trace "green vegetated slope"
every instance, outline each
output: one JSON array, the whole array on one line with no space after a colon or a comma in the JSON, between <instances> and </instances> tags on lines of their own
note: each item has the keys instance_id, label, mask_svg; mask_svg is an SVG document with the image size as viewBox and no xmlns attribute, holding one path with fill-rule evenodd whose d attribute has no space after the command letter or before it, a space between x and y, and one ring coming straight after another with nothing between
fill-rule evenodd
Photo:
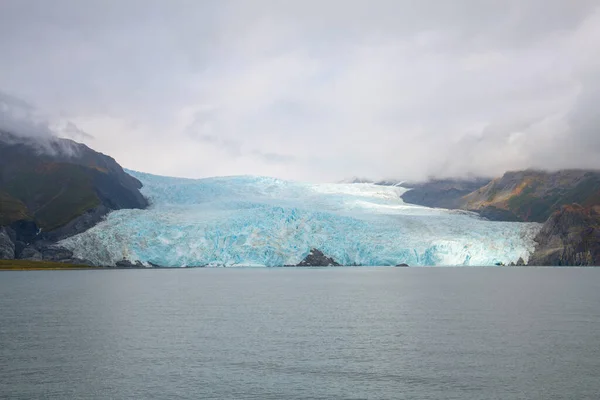
<instances>
[{"instance_id":1,"label":"green vegetated slope","mask_svg":"<svg viewBox=\"0 0 600 400\"><path fill-rule=\"evenodd\" d=\"M23 202L16 198L5 192L0 192L0 226L9 224L15 221L20 220L31 220L32 218L27 207Z\"/></svg>"},{"instance_id":2,"label":"green vegetated slope","mask_svg":"<svg viewBox=\"0 0 600 400\"><path fill-rule=\"evenodd\" d=\"M139 181L125 173L119 165L111 158L88 148L87 146L63 139L51 138L41 142L31 139L23 139L5 132L0 132L0 225L7 225L20 220L32 220L45 231L50 231L66 224L87 211L103 205L108 209L131 208L144 208L148 204L138 190L141 186Z\"/></svg>"},{"instance_id":3,"label":"green vegetated slope","mask_svg":"<svg viewBox=\"0 0 600 400\"><path fill-rule=\"evenodd\" d=\"M32 168L24 167L2 186L9 195L7 203L26 205L26 216L35 220L39 227L45 230L51 230L61 226L88 210L98 206L101 202L94 189L93 178L94 172L85 167L67 164L41 163ZM3 218L9 223L23 218L23 213L13 212ZM1 208L4 210L4 201Z\"/></svg>"}]
</instances>

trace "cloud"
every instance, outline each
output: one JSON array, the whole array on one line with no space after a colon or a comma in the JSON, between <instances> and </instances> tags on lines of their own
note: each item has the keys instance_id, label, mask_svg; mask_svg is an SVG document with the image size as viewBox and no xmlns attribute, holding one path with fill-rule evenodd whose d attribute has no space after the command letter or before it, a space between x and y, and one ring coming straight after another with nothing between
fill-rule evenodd
<instances>
[{"instance_id":1,"label":"cloud","mask_svg":"<svg viewBox=\"0 0 600 400\"><path fill-rule=\"evenodd\" d=\"M75 157L79 154L80 146L71 140L60 140L66 138L80 140L89 140L94 138L69 121L63 121L61 125L52 126L50 120L30 104L16 97L6 93L0 92L0 141L11 144L25 144L35 149L39 154L60 155L71 157Z\"/></svg>"},{"instance_id":2,"label":"cloud","mask_svg":"<svg viewBox=\"0 0 600 400\"><path fill-rule=\"evenodd\" d=\"M49 137L54 135L48 126L48 121L43 116L39 114L35 108L26 102L12 95L0 91L0 130L21 136L34 137Z\"/></svg>"},{"instance_id":3,"label":"cloud","mask_svg":"<svg viewBox=\"0 0 600 400\"><path fill-rule=\"evenodd\" d=\"M451 2L399 0L344 0L289 2L268 1L157 2L102 0L76 1L6 0L0 4L0 53L5 61L0 64L0 88L36 104L65 128L62 133L113 156L126 167L157 173L193 177L217 175L255 174L314 181L335 181L351 176L416 179L432 176L498 175L508 169L584 167L600 168L597 104L600 89L600 5L594 0L459 1Z\"/></svg>"},{"instance_id":4,"label":"cloud","mask_svg":"<svg viewBox=\"0 0 600 400\"><path fill-rule=\"evenodd\" d=\"M58 136L71 139L77 141L86 141L88 142L94 139L94 136L87 133L80 128L71 121L62 121L62 123L54 127L54 131L58 132Z\"/></svg>"},{"instance_id":5,"label":"cloud","mask_svg":"<svg viewBox=\"0 0 600 400\"><path fill-rule=\"evenodd\" d=\"M258 150L254 150L250 153L267 163L272 164L290 164L296 162L297 160L295 156L283 154L273 153L265 153Z\"/></svg>"}]
</instances>

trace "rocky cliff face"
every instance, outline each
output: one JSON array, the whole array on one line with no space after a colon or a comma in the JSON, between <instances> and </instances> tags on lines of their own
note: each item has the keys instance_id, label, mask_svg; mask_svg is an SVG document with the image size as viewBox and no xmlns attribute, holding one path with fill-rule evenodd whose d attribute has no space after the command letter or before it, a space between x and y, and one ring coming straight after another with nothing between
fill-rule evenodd
<instances>
[{"instance_id":1,"label":"rocky cliff face","mask_svg":"<svg viewBox=\"0 0 600 400\"><path fill-rule=\"evenodd\" d=\"M0 227L0 259L15 259L15 245L14 241L10 236L9 231L4 227Z\"/></svg>"},{"instance_id":2,"label":"rocky cliff face","mask_svg":"<svg viewBox=\"0 0 600 400\"><path fill-rule=\"evenodd\" d=\"M563 266L600 266L600 206L584 207L577 205L564 206L558 211L552 214L536 237L537 246L534 253L530 258L528 265Z\"/></svg>"}]
</instances>

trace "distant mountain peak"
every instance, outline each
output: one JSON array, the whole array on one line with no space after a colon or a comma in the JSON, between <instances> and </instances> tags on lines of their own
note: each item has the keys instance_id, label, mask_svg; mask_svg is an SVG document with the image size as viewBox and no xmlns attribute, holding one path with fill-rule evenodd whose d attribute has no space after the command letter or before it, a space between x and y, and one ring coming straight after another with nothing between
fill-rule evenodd
<instances>
[{"instance_id":1,"label":"distant mountain peak","mask_svg":"<svg viewBox=\"0 0 600 400\"><path fill-rule=\"evenodd\" d=\"M370 179L362 177L358 177L354 176L354 177L344 179L338 182L339 183L351 184L360 183L374 183L374 181Z\"/></svg>"}]
</instances>

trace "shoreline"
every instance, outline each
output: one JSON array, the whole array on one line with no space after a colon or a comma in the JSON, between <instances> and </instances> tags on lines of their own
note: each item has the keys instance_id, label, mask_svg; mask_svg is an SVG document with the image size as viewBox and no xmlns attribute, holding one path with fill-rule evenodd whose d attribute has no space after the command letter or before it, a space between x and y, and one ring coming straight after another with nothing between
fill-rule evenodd
<instances>
[{"instance_id":1,"label":"shoreline","mask_svg":"<svg viewBox=\"0 0 600 400\"><path fill-rule=\"evenodd\" d=\"M56 262L44 261L22 260L0 260L0 271L41 270L79 270L102 269L108 269L108 267L91 266L79 264L73 264Z\"/></svg>"},{"instance_id":2,"label":"shoreline","mask_svg":"<svg viewBox=\"0 0 600 400\"><path fill-rule=\"evenodd\" d=\"M304 269L321 269L325 268L329 269L350 268L398 268L402 269L429 268L475 268L496 269L535 268L599 268L600 266L535 266L531 265L517 266L443 266L415 266L411 267L407 266L285 266L257 267L246 267L242 266L234 267L211 267L203 266L181 267L129 267L107 266L92 266L86 265L44 261L20 260L0 260L0 271L64 271L71 270L75 271L82 270L149 270L198 269Z\"/></svg>"}]
</instances>

